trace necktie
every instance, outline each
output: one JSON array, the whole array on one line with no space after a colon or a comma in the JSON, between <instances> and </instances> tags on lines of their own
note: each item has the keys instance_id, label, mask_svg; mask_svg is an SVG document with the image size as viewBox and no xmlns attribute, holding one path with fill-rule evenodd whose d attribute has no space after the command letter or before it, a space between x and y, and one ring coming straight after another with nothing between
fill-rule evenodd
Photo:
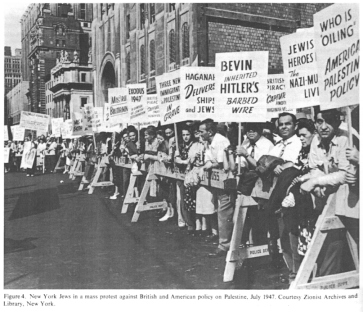
<instances>
[{"instance_id":1,"label":"necktie","mask_svg":"<svg viewBox=\"0 0 363 312\"><path fill-rule=\"evenodd\" d=\"M284 154L284 152L286 148L287 144L284 143L286 142L282 142L283 146L280 153L279 157L280 157L281 159Z\"/></svg>"},{"instance_id":2,"label":"necktie","mask_svg":"<svg viewBox=\"0 0 363 312\"><path fill-rule=\"evenodd\" d=\"M254 158L255 154L255 143L252 144L251 142L251 145L252 149L250 154L251 158Z\"/></svg>"}]
</instances>

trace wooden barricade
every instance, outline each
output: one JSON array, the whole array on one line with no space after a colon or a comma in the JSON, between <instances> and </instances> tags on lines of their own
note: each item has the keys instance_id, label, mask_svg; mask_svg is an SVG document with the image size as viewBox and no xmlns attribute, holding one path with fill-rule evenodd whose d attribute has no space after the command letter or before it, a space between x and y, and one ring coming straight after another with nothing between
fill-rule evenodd
<instances>
[{"instance_id":1,"label":"wooden barricade","mask_svg":"<svg viewBox=\"0 0 363 312\"><path fill-rule=\"evenodd\" d=\"M76 180L74 179L78 176L83 176L84 172L82 171L85 160L85 155L83 154L77 154L71 168L69 172L69 179Z\"/></svg>"},{"instance_id":2,"label":"wooden barricade","mask_svg":"<svg viewBox=\"0 0 363 312\"><path fill-rule=\"evenodd\" d=\"M61 159L61 155L60 155L57 162L55 167L54 170L55 171L59 170L63 170L65 169L65 165L61 166L60 167Z\"/></svg>"},{"instance_id":3,"label":"wooden barricade","mask_svg":"<svg viewBox=\"0 0 363 312\"><path fill-rule=\"evenodd\" d=\"M155 161L151 166L149 171L146 177L145 183L139 198L136 198L131 196L133 192L136 179L136 176L133 180L133 186L130 178L130 184L128 190L129 197L125 198L125 202L123 207L121 213L127 213L127 205L133 202L137 202L137 203L132 220L132 222L137 222L141 212L146 211L166 208L167 206L166 201L149 203L146 202L146 197L150 190L151 185L153 180L157 180L159 176L160 177L165 177L177 180L185 181L185 173L181 173L176 166L174 167L165 166L162 162ZM213 170L210 172L205 172L202 178L201 185L214 188L220 189L224 189L224 181L227 177L227 173L220 170Z\"/></svg>"},{"instance_id":4,"label":"wooden barricade","mask_svg":"<svg viewBox=\"0 0 363 312\"><path fill-rule=\"evenodd\" d=\"M98 181L104 169L107 168L107 164L105 162L107 158L107 157L104 156L100 161L97 167L97 170L93 180L91 182L89 188L88 194L92 194L95 188L98 187L110 186L114 185L113 180L113 175L111 166L109 169L110 171L110 181L102 181L100 182Z\"/></svg>"},{"instance_id":5,"label":"wooden barricade","mask_svg":"<svg viewBox=\"0 0 363 312\"><path fill-rule=\"evenodd\" d=\"M235 208L233 221L234 225L230 244L230 248L227 254L226 263L223 280L225 282L229 282L233 281L234 273L238 263L241 265L245 259L249 259L258 257L269 256L268 245L266 244L257 246L245 247L244 248L240 247L242 235L247 213L248 209L256 209L257 204L250 196L238 195ZM280 242L278 239L279 252L281 253Z\"/></svg>"},{"instance_id":6,"label":"wooden barricade","mask_svg":"<svg viewBox=\"0 0 363 312\"><path fill-rule=\"evenodd\" d=\"M121 211L121 214L127 213L128 208L130 204L138 203L139 199L139 194L137 186L137 177L143 175L142 171L145 171L145 166L143 165L140 171L135 172L136 173L131 173L130 178L129 185L123 203ZM129 168L131 171L132 165L133 164L123 164L121 163L116 165L125 168ZM149 174L147 174L146 177L145 183L149 178Z\"/></svg>"},{"instance_id":7,"label":"wooden barricade","mask_svg":"<svg viewBox=\"0 0 363 312\"><path fill-rule=\"evenodd\" d=\"M335 215L336 198L337 194L336 192L329 197L322 213L319 217L316 223L316 227L310 246L307 251L299 269L298 273L294 281L290 284L290 289L343 289L357 287L359 286L359 267L358 248L357 244L347 230L346 236L351 254L355 265L355 270L348 272L326 276L319 277L315 277L314 270L316 261L329 231L335 229L344 229L345 227L339 217ZM311 274L314 276L310 279Z\"/></svg>"}]
</instances>

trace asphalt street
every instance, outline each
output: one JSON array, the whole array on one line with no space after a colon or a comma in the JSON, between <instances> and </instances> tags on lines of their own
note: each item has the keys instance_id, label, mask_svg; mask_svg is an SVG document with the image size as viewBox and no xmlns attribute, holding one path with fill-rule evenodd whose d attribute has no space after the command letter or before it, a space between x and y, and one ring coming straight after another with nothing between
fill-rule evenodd
<instances>
[{"instance_id":1,"label":"asphalt street","mask_svg":"<svg viewBox=\"0 0 363 312\"><path fill-rule=\"evenodd\" d=\"M78 191L79 179L73 181L68 179L68 175L57 173L26 177L24 172L5 174L4 181L4 289L11 289L283 289L289 286L281 282L280 276L288 273L286 268L277 271L269 267L267 257L248 260L237 270L233 283L223 283L223 277L225 258L210 259L206 256L216 248L202 237L193 237L178 228L176 218L163 222L159 222L155 211L143 212L137 223L131 223L133 207L124 215L120 215L122 199L112 200L108 199L114 188L95 189L94 194L88 196L87 191Z\"/></svg>"}]
</instances>

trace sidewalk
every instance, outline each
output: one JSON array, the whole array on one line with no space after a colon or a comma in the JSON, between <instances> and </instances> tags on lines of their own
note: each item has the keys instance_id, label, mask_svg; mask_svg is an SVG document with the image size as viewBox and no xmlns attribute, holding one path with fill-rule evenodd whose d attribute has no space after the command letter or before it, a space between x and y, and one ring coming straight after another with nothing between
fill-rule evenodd
<instances>
[{"instance_id":1,"label":"sidewalk","mask_svg":"<svg viewBox=\"0 0 363 312\"><path fill-rule=\"evenodd\" d=\"M85 191L77 191L79 181L70 181L67 175L57 174L49 174L27 178L24 173L6 173L5 178L5 227L4 288L55 289L229 289L285 289L289 285L279 283L279 274L287 271L273 272L267 268L266 259L255 259L253 263L246 262L244 267L237 272L234 283L223 283L224 258L210 259L206 255L216 247L205 242L203 238L190 237L185 230L178 230L176 219L159 222L154 211L141 213L138 223L131 223L133 208L125 215L120 215L122 200L109 200L107 191L98 189L91 196Z\"/></svg>"}]
</instances>

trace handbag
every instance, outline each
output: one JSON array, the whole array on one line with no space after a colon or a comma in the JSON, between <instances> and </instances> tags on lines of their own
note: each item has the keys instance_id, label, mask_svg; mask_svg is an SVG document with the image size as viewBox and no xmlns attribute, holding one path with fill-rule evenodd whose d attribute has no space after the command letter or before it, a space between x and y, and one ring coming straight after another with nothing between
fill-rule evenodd
<instances>
[{"instance_id":1,"label":"handbag","mask_svg":"<svg viewBox=\"0 0 363 312\"><path fill-rule=\"evenodd\" d=\"M257 164L256 171L260 177L264 177L270 175L277 165L280 165L284 163L284 159L274 156L268 155L264 155L263 154L257 162Z\"/></svg>"}]
</instances>

